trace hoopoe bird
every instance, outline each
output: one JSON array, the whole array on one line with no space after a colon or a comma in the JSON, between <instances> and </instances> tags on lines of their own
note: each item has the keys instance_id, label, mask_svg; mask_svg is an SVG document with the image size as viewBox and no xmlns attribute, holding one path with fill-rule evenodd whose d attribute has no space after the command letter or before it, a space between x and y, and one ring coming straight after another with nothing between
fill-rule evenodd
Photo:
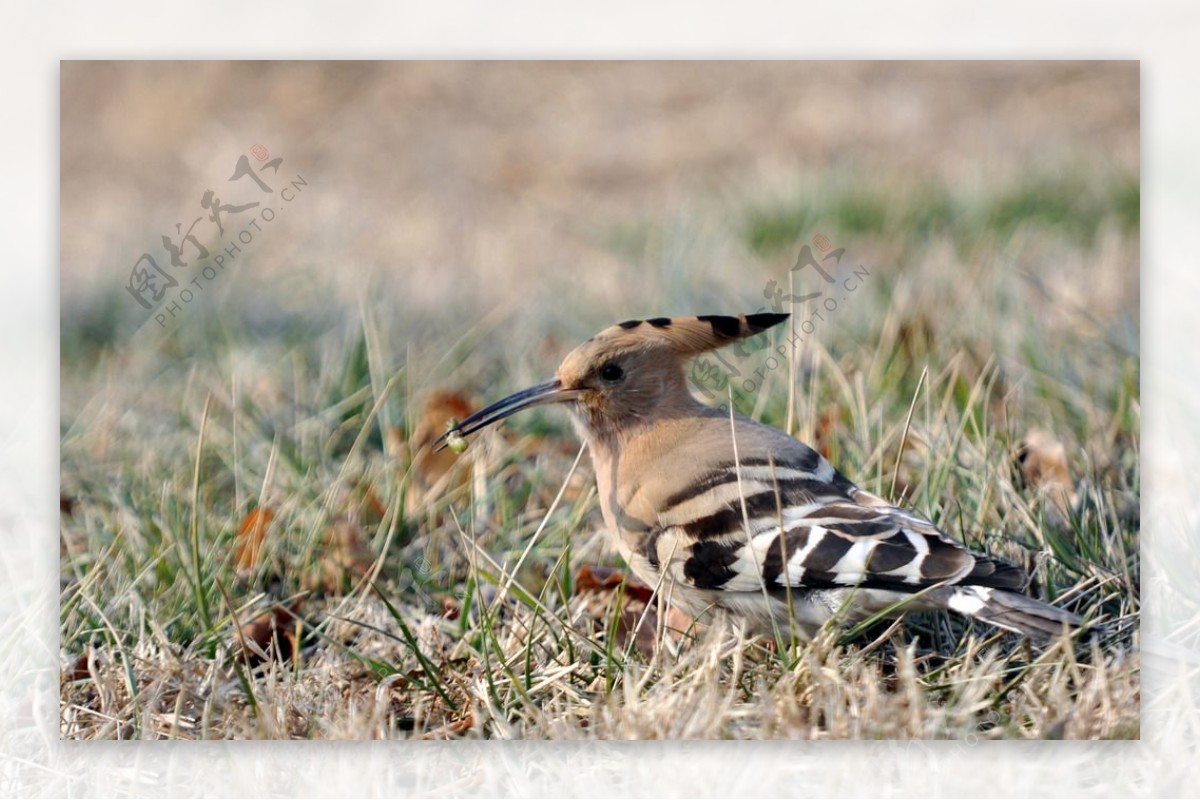
<instances>
[{"instance_id":1,"label":"hoopoe bird","mask_svg":"<svg viewBox=\"0 0 1200 800\"><path fill-rule=\"evenodd\" d=\"M686 387L685 364L696 355L757 334L787 319L787 314L763 313L740 316L706 316L633 320L610 326L567 354L554 379L502 399L451 427L435 446L462 445L461 439L518 411L546 403L566 403L593 459L603 517L622 557L641 580L693 615L719 607L746 621L751 632L768 634L792 627L801 638L810 638L830 619L852 624L878 614L893 616L912 610L951 610L1021 634L1047 638L1081 626L1081 618L1023 594L1027 578L1019 568L965 548L923 518L856 486L815 450L782 431L698 402Z\"/></svg>"}]
</instances>

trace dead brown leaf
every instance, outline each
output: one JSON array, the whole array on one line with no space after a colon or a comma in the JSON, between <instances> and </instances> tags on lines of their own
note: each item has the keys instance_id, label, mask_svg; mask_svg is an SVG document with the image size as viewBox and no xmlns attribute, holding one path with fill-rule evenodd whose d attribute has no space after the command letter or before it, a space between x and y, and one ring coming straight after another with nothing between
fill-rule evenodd
<instances>
[{"instance_id":1,"label":"dead brown leaf","mask_svg":"<svg viewBox=\"0 0 1200 800\"><path fill-rule=\"evenodd\" d=\"M65 671L63 675L63 681L72 682L84 680L92 678L89 663L89 650L83 651L70 668Z\"/></svg>"},{"instance_id":2,"label":"dead brown leaf","mask_svg":"<svg viewBox=\"0 0 1200 800\"><path fill-rule=\"evenodd\" d=\"M477 405L462 392L438 388L429 394L423 402L420 416L407 443L413 484L407 498L408 511L414 512L449 489L463 485L467 479L468 471L457 453L448 448L433 453L433 443L444 433L452 422L464 419L477 411ZM403 437L397 432L392 435L392 446L396 448Z\"/></svg>"},{"instance_id":3,"label":"dead brown leaf","mask_svg":"<svg viewBox=\"0 0 1200 800\"><path fill-rule=\"evenodd\" d=\"M451 422L464 419L475 412L477 406L462 393L444 389L433 390L426 399L409 443L413 454L413 471L426 487L431 487L453 470L458 460L458 455L448 448L436 453L432 451L432 443L444 433Z\"/></svg>"},{"instance_id":4,"label":"dead brown leaf","mask_svg":"<svg viewBox=\"0 0 1200 800\"><path fill-rule=\"evenodd\" d=\"M331 522L322 535L315 568L306 574L302 584L307 589L320 589L331 594L341 593L358 579L367 574L374 565L375 555L368 542L368 538L358 523L349 517L341 517Z\"/></svg>"},{"instance_id":5,"label":"dead brown leaf","mask_svg":"<svg viewBox=\"0 0 1200 800\"><path fill-rule=\"evenodd\" d=\"M423 740L433 740L448 739L464 735L470 731L475 725L475 719L473 713L468 710L460 719L452 721L422 735Z\"/></svg>"},{"instance_id":6,"label":"dead brown leaf","mask_svg":"<svg viewBox=\"0 0 1200 800\"><path fill-rule=\"evenodd\" d=\"M826 458L832 458L833 447L840 434L841 428L840 416L836 410L826 409L819 414L814 431L814 448Z\"/></svg>"},{"instance_id":7,"label":"dead brown leaf","mask_svg":"<svg viewBox=\"0 0 1200 800\"><path fill-rule=\"evenodd\" d=\"M242 579L246 579L259 564L268 529L276 516L269 507L261 507L250 511L243 518L235 535L235 561L237 576Z\"/></svg>"},{"instance_id":8,"label":"dead brown leaf","mask_svg":"<svg viewBox=\"0 0 1200 800\"><path fill-rule=\"evenodd\" d=\"M440 613L440 617L450 620L457 620L461 615L461 604L456 598L450 597L446 597L442 599L442 605Z\"/></svg>"},{"instance_id":9,"label":"dead brown leaf","mask_svg":"<svg viewBox=\"0 0 1200 800\"><path fill-rule=\"evenodd\" d=\"M237 645L243 659L251 668L273 658L282 663L290 660L298 650L298 642L302 633L303 621L297 614L300 604L299 600L290 607L279 606L267 611L241 627Z\"/></svg>"},{"instance_id":10,"label":"dead brown leaf","mask_svg":"<svg viewBox=\"0 0 1200 800\"><path fill-rule=\"evenodd\" d=\"M1025 485L1035 489L1050 511L1054 511L1056 524L1065 523L1070 509L1077 500L1074 484L1071 478L1064 445L1046 431L1035 429L1028 432L1018 445L1015 460L1022 481Z\"/></svg>"},{"instance_id":11,"label":"dead brown leaf","mask_svg":"<svg viewBox=\"0 0 1200 800\"><path fill-rule=\"evenodd\" d=\"M580 566L575 576L575 590L576 594L614 590L619 587L625 582L625 591L626 595L643 603L649 603L653 597L653 590L635 578L626 579L624 571L609 567L585 565Z\"/></svg>"}]
</instances>

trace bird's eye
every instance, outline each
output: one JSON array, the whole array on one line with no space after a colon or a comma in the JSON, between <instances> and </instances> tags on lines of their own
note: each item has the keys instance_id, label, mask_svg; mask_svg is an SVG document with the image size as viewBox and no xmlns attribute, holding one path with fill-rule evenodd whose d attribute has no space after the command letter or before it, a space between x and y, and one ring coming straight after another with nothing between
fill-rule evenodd
<instances>
[{"instance_id":1,"label":"bird's eye","mask_svg":"<svg viewBox=\"0 0 1200 800\"><path fill-rule=\"evenodd\" d=\"M602 367L599 372L599 376L605 381L610 382L614 382L620 380L624 375L624 371L619 365L614 362L609 362Z\"/></svg>"}]
</instances>

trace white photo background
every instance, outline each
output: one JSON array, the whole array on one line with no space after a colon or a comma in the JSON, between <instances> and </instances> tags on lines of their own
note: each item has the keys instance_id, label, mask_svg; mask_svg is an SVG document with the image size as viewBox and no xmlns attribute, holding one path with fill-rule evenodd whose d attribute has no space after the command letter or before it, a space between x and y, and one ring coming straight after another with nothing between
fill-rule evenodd
<instances>
[{"instance_id":1,"label":"white photo background","mask_svg":"<svg viewBox=\"0 0 1200 800\"><path fill-rule=\"evenodd\" d=\"M1104 781L1120 775L1120 781L1157 781L1160 787L1165 782L1180 780L1184 774L1179 770L1141 769L1145 764L1136 760L1132 765L1115 759L1105 764L1085 763L1084 751L1077 751L1080 760L1064 757L1062 751L1052 755L1040 747L1039 750L1026 750L1022 755L1022 770L1009 770L1008 774L1015 781L1023 775L1028 779L1028 787L1044 787L1053 785L1042 780L1047 775L1070 775L1070 780L1086 774L1092 786L1103 786ZM541 754L522 748L520 758L523 764L540 763L546 774L552 774L565 763L579 764L583 762L598 764L605 762L604 754L611 751L613 758L607 760L610 764L623 763L626 778L632 786L650 787L659 771L642 771L633 763L638 759L637 751L623 750L620 754L604 746L591 746L574 751L560 747L555 751L559 754L551 760L540 759ZM207 769L203 778L188 771L186 760L172 759L172 763L143 760L140 781L156 781L179 782L177 786L199 787L201 782L209 781L211 787L220 782L223 787L240 780L239 776L249 776L252 766L244 762L230 750L223 762L229 769L213 771ZM918 784L928 785L923 778L919 781L917 776L941 775L943 780L960 773L949 762L943 765L940 753L906 746L902 752L908 768L887 770L889 780L907 786ZM1147 682L1147 691L1157 686L1161 691L1164 686L1163 675L1187 677L1187 669L1180 670L1175 665L1182 654L1186 656L1186 650L1180 651L1180 631L1190 630L1187 625L1188 616L1187 603L1180 603L1180 597L1172 595L1168 592L1166 596L1175 601L1174 607L1179 615L1169 628L1159 627L1159 633L1169 633L1175 637L1174 649L1164 648L1158 651L1171 659L1165 663L1166 668L1150 673L1160 680ZM62 751L61 747L49 746L49 752L53 753L52 768L44 774L49 781L62 780L55 775L65 775L66 764L71 763L95 780L114 787L126 779L113 774L109 778L104 771L91 771L91 765L96 763L94 757ZM485 767L483 779L488 785L515 792L535 786L536 782L530 785L525 768L517 768L517 762L512 762L502 753L498 753L498 760ZM439 770L421 770L417 786L423 791L439 786L448 786L443 780L454 780L454 775L467 776L466 765L460 771L455 764L460 762L463 744L456 742L449 750L429 751L442 753L437 756ZM361 775L360 766L368 766L365 757L365 751L358 751L359 757L350 756L349 751L327 750L332 755L329 764L332 769L325 775L341 776L340 780L352 782ZM1153 234L1160 225L1169 225L1173 218L1177 224L1178 236L1186 237L1185 215L1170 206L1171 193L1168 187L1154 192L1154 203L1158 204L1163 213L1152 222L1147 218L1147 233ZM1172 719L1175 730L1186 730L1189 725L1187 704L1173 703L1165 693L1159 693L1156 698L1163 698L1163 702L1156 705L1147 702L1147 712L1153 711L1160 715L1165 711L1170 711L1169 715L1148 718L1147 723ZM976 748L955 752L955 758L951 761L968 772L957 779L965 786L972 786L970 773L976 776L982 774L980 758L986 758L991 762L996 758ZM1159 404L1160 413L1147 418L1147 431L1153 440L1155 427L1167 425L1170 419L1182 420L1187 416L1178 413L1190 395L1185 391L1171 391L1170 396L1178 398L1179 405ZM1179 316L1171 313L1169 307L1164 307L1161 312L1146 320L1147 341L1163 343L1165 327L1182 322ZM780 775L779 760L784 752L774 753L775 746L758 752L773 765L767 770L767 762L761 762L755 756L739 760L746 769L756 773L758 777L773 771L776 776ZM1169 517L1175 520L1177 525L1186 525L1189 517L1181 504L1172 504L1170 498L1164 497L1160 506L1151 505L1150 518L1160 521ZM1188 286L1188 276L1169 276L1167 272L1148 277L1147 295L1153 303L1153 297L1162 296L1157 288L1169 283L1176 290L1186 290ZM1162 175L1162 149L1172 146L1171 133L1160 133L1155 141L1158 149L1148 148L1147 161L1148 179L1154 180L1154 166ZM870 754L862 750L862 746L857 746L850 750L840 751L848 759L856 760L861 757L891 761L902 751L890 753L888 746L873 746ZM1160 369L1151 369L1146 378L1147 392L1159 381L1169 380L1168 375L1178 373L1178 360L1188 360L1187 354L1177 354L1170 369L1166 368L1166 361L1159 361ZM687 746L679 745L666 751L656 750L655 760L679 756L693 764L697 752L703 753L707 748L699 744ZM721 772L722 780L726 781L725 786L746 788L762 785L751 780L743 769L734 769L731 763L730 768ZM1153 462L1156 455L1166 458L1187 459L1188 447L1176 447L1172 453L1160 447L1147 447L1147 470L1163 467ZM384 762L376 762L373 774L384 777L379 780L399 780L408 786L414 786L407 777L399 777L395 764L386 758ZM792 767L790 775L799 777L801 770L810 787L818 785L818 778L829 778L829 770L808 770L797 764ZM1168 476L1182 476L1188 474L1186 470L1177 469L1157 472L1163 480L1152 481L1155 487L1169 487ZM1194 440L1194 435L1186 427L1173 427L1171 440L1181 443ZM25 741L26 753L38 760L45 758L34 753L40 745L35 744L39 739L22 739L18 736L10 741ZM843 788L854 785L862 787L877 786L874 777L869 783L855 782L853 776L840 777L838 785ZM14 308L17 313L7 316L11 324L24 324L19 321L29 318L28 309ZM1101 37L1103 41L1116 42L1118 38L1115 29L1106 29L1101 24L1097 30L1109 32ZM263 748L242 746L240 752L257 752L262 758L273 759ZM1153 590L1165 591L1165 583L1153 583L1147 586L1147 596L1153 597ZM1186 561L1188 550L1174 552L1171 561ZM22 661L17 661L17 674L29 674ZM1182 547L1187 548L1188 537L1176 536L1175 540ZM1152 557L1146 564L1147 571L1153 571L1156 562ZM37 606L24 606L25 612L37 613ZM21 725L27 717L18 715L12 719ZM1169 88L1155 93L1160 97L1169 96ZM1155 631L1151 620L1147 620L1147 632ZM23 735L30 732L17 728L12 733ZM1182 770L1188 760L1176 759ZM218 755L210 750L208 762L211 767L211 757ZM64 303L69 292L64 285ZM600 324L605 324L612 319L600 319ZM1157 548L1159 543L1151 539L1151 545ZM1158 71L1156 78L1162 78L1164 72ZM29 742L33 742L34 750L29 750ZM512 756L517 757L517 751L509 751ZM938 764L937 769L930 769L931 764ZM683 755L688 752L692 753L691 759ZM64 271L64 284L68 283L67 276ZM1156 728L1152 735L1157 736L1160 731ZM41 101L30 106L41 107ZM1057 18L1052 13L1049 17L1051 21ZM338 765L344 765L347 769L342 771ZM913 42L921 41L919 34ZM763 285L758 285L755 290L761 290ZM1134 26L1134 30L1143 30L1138 26ZM35 705L35 715L40 713ZM25 441L19 437L13 441ZM341 757L335 755L339 752L343 753ZM969 36L963 41L971 41ZM1172 418L1172 408L1176 414ZM1161 436L1157 441L1165 441ZM720 760L719 756L714 756L715 760ZM1039 35L1045 41L1045 36Z\"/></svg>"}]
</instances>

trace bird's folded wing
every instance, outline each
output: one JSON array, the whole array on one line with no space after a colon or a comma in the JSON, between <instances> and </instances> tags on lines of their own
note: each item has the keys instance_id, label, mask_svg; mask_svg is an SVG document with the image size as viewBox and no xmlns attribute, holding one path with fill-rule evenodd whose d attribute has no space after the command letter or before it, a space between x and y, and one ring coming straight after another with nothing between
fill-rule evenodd
<instances>
[{"instance_id":1,"label":"bird's folded wing","mask_svg":"<svg viewBox=\"0 0 1200 800\"><path fill-rule=\"evenodd\" d=\"M1022 589L1026 578L1019 569L968 551L924 519L856 486L817 452L778 431L743 420L738 429L738 451L734 452L715 423L711 436L691 435L683 449L665 456L631 482L625 502L618 505L623 528L646 531L642 552L654 569L666 567L676 579L699 588L746 591L859 586L914 591L940 583L967 583L988 587Z\"/></svg>"},{"instance_id":2,"label":"bird's folded wing","mask_svg":"<svg viewBox=\"0 0 1200 800\"><path fill-rule=\"evenodd\" d=\"M1020 589L1026 580L1020 569L966 550L921 517L888 504L854 487L792 479L765 488L750 482L717 484L694 502L680 504L659 520L662 534L656 537L654 560L673 563L677 577L699 588L745 591L858 586L913 591L937 584L968 583L981 586Z\"/></svg>"}]
</instances>

